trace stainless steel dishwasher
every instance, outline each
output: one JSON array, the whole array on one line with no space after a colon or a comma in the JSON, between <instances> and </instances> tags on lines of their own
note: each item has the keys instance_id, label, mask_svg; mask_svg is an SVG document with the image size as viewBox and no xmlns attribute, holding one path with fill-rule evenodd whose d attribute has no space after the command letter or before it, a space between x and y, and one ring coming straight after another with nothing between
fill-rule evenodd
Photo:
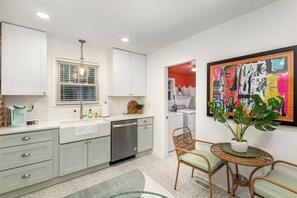
<instances>
[{"instance_id":1,"label":"stainless steel dishwasher","mask_svg":"<svg viewBox=\"0 0 297 198\"><path fill-rule=\"evenodd\" d=\"M135 156L137 152L137 122L136 118L131 120L117 121L110 123L112 124L111 137L111 163L114 163L130 157L135 157Z\"/></svg>"}]
</instances>

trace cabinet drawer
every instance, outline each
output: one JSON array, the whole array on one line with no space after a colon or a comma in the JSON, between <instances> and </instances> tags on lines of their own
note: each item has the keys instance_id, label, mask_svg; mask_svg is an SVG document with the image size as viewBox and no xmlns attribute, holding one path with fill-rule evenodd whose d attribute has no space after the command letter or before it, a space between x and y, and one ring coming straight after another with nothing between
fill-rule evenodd
<instances>
[{"instance_id":1,"label":"cabinet drawer","mask_svg":"<svg viewBox=\"0 0 297 198\"><path fill-rule=\"evenodd\" d=\"M140 118L142 119L138 119L138 126L150 124L154 123L153 122L153 118Z\"/></svg>"},{"instance_id":2,"label":"cabinet drawer","mask_svg":"<svg viewBox=\"0 0 297 198\"><path fill-rule=\"evenodd\" d=\"M0 136L0 148L8 147L12 146L16 146L33 143L44 141L48 141L53 139L52 130L45 130L43 131L39 131L24 133L15 134L11 135Z\"/></svg>"},{"instance_id":3,"label":"cabinet drawer","mask_svg":"<svg viewBox=\"0 0 297 198\"><path fill-rule=\"evenodd\" d=\"M2 170L14 168L20 166L28 165L30 164L48 160L52 159L52 141L46 141L48 142L43 142L32 144L20 146L6 148L0 149L0 171Z\"/></svg>"},{"instance_id":4,"label":"cabinet drawer","mask_svg":"<svg viewBox=\"0 0 297 198\"><path fill-rule=\"evenodd\" d=\"M0 172L0 194L31 185L42 182L48 180L52 179L52 160L48 161L31 165Z\"/></svg>"}]
</instances>

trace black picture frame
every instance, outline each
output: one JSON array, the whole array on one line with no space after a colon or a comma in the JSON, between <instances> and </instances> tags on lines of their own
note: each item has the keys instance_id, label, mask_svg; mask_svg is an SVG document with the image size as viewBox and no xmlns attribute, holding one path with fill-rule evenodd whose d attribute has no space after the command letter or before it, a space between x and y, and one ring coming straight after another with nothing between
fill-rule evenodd
<instances>
[{"instance_id":1,"label":"black picture frame","mask_svg":"<svg viewBox=\"0 0 297 198\"><path fill-rule=\"evenodd\" d=\"M282 125L295 126L297 126L297 45L294 46L286 47L257 53L246 55L228 59L216 61L208 63L207 64L207 101L209 101L212 99L210 94L211 94L210 86L211 76L211 70L215 65L219 65L226 64L226 66L230 63L238 61L240 61L244 62L245 60L260 57L277 54L287 52L293 52L293 63L292 65L288 65L288 67L292 67L293 71L293 101L293 120L291 121L286 121L279 119L280 120ZM206 103L207 111L207 116L212 116L212 115Z\"/></svg>"}]
</instances>

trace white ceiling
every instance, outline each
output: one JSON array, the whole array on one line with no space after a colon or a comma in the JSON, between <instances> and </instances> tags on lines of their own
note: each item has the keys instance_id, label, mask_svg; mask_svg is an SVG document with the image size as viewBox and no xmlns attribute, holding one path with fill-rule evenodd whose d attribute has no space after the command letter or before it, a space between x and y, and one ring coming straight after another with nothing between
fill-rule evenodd
<instances>
[{"instance_id":1,"label":"white ceiling","mask_svg":"<svg viewBox=\"0 0 297 198\"><path fill-rule=\"evenodd\" d=\"M138 52L143 53L148 53L166 46L203 31L209 28L246 13L273 2L277 0L0 0L0 20L33 28L43 30L48 32L48 37L75 43L80 38L87 40L87 45L94 47L116 47ZM38 18L35 14L36 11L42 11L48 13L51 18L47 21ZM123 35L130 38L130 43L126 44L121 43L120 39Z\"/></svg>"}]
</instances>

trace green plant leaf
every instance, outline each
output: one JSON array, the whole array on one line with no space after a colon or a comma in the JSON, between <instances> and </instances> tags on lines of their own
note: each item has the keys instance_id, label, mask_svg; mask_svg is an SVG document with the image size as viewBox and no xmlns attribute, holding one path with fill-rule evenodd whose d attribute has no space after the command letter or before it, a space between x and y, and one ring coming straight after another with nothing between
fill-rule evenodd
<instances>
[{"instance_id":1,"label":"green plant leaf","mask_svg":"<svg viewBox=\"0 0 297 198\"><path fill-rule=\"evenodd\" d=\"M268 123L273 126L276 126L280 125L281 122L271 121L268 122Z\"/></svg>"},{"instance_id":2,"label":"green plant leaf","mask_svg":"<svg viewBox=\"0 0 297 198\"><path fill-rule=\"evenodd\" d=\"M241 120L239 118L235 117L233 117L234 122L237 124L241 124Z\"/></svg>"},{"instance_id":3,"label":"green plant leaf","mask_svg":"<svg viewBox=\"0 0 297 198\"><path fill-rule=\"evenodd\" d=\"M255 124L255 128L262 131L266 131L264 127L263 129L263 125L259 123L257 124Z\"/></svg>"},{"instance_id":4,"label":"green plant leaf","mask_svg":"<svg viewBox=\"0 0 297 198\"><path fill-rule=\"evenodd\" d=\"M271 131L273 131L277 128L272 127L268 124L264 123L266 124L263 124L263 126L266 130Z\"/></svg>"},{"instance_id":5,"label":"green plant leaf","mask_svg":"<svg viewBox=\"0 0 297 198\"><path fill-rule=\"evenodd\" d=\"M252 94L252 98L254 101L256 106L257 104L257 107L260 103L264 103L263 102L261 98L258 94L254 94L253 96Z\"/></svg>"},{"instance_id":6,"label":"green plant leaf","mask_svg":"<svg viewBox=\"0 0 297 198\"><path fill-rule=\"evenodd\" d=\"M218 118L217 116L217 121L222 122L220 123L225 123L226 122L226 118L225 120L223 116L219 116Z\"/></svg>"},{"instance_id":7,"label":"green plant leaf","mask_svg":"<svg viewBox=\"0 0 297 198\"><path fill-rule=\"evenodd\" d=\"M246 117L243 117L243 122L241 122L245 125L247 125L251 123L252 122L252 118L248 117L244 116Z\"/></svg>"}]
</instances>

